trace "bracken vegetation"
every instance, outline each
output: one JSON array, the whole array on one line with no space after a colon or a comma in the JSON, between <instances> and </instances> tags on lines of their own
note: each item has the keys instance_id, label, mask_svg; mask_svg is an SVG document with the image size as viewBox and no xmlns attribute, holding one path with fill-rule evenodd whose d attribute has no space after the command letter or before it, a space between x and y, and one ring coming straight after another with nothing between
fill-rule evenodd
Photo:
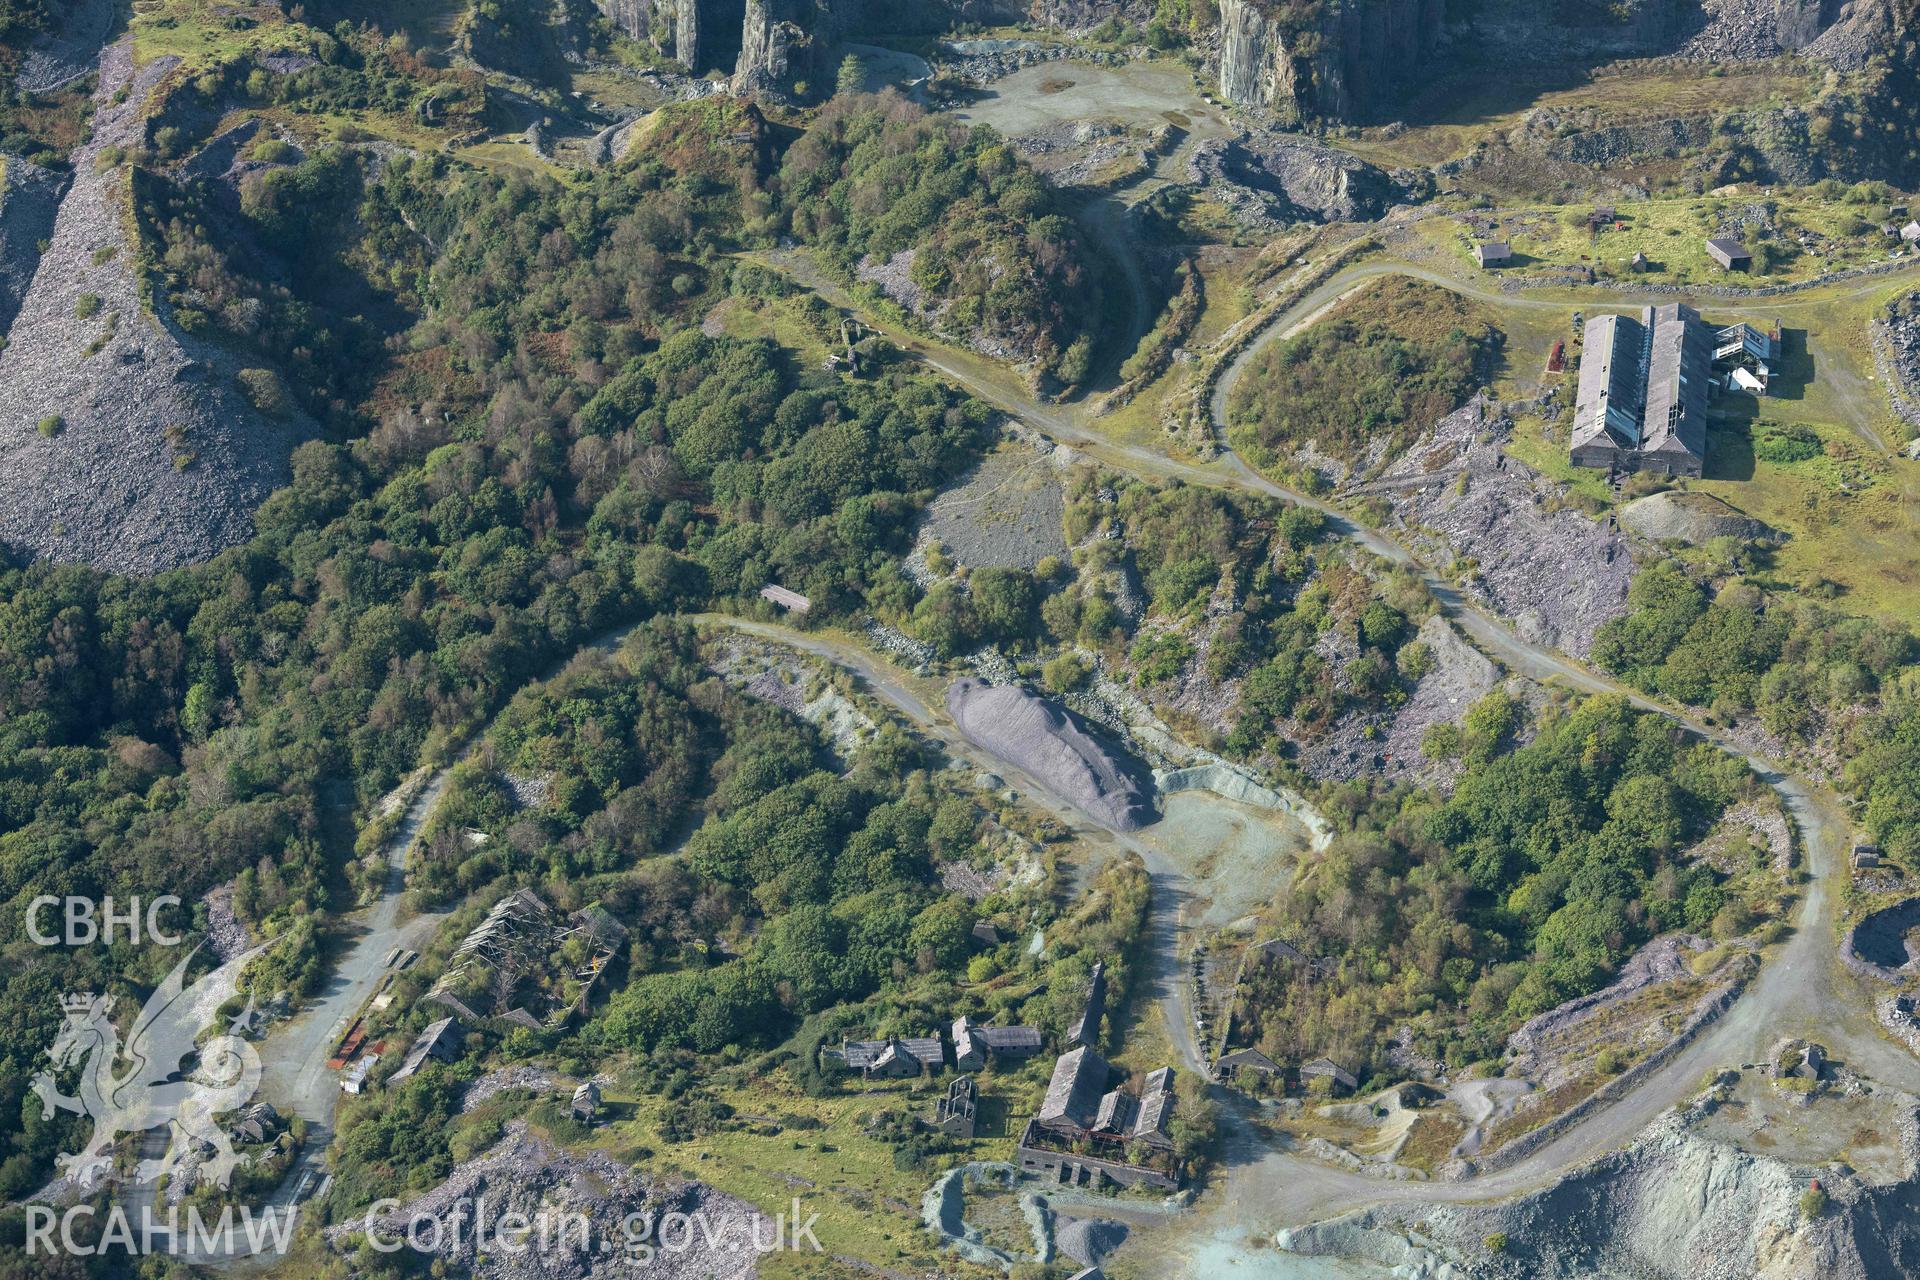
<instances>
[{"instance_id":1,"label":"bracken vegetation","mask_svg":"<svg viewBox=\"0 0 1920 1280\"><path fill-rule=\"evenodd\" d=\"M1230 397L1230 421L1262 457L1281 459L1306 446L1351 465L1377 445L1403 450L1419 432L1460 405L1483 378L1499 345L1499 333L1459 294L1431 285L1399 278L1366 287L1299 336L1274 343L1256 356Z\"/></svg>"}]
</instances>

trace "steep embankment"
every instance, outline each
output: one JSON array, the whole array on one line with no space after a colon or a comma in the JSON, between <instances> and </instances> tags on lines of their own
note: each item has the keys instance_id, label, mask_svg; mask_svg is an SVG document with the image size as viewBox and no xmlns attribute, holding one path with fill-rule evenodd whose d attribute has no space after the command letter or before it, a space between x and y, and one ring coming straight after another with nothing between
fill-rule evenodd
<instances>
[{"instance_id":1,"label":"steep embankment","mask_svg":"<svg viewBox=\"0 0 1920 1280\"><path fill-rule=\"evenodd\" d=\"M251 535L253 512L270 492L288 481L290 450L316 428L298 415L275 418L256 411L239 389L240 363L216 348L190 339L151 313L143 301L129 228L127 171L117 157L143 143L142 108L172 63L162 58L136 71L124 40L102 54L94 136L74 155L74 177L0 355L0 486L10 497L0 508L0 540L31 556L147 575L205 559Z\"/></svg>"},{"instance_id":2,"label":"steep embankment","mask_svg":"<svg viewBox=\"0 0 1920 1280\"><path fill-rule=\"evenodd\" d=\"M62 185L59 176L17 157L0 155L0 337L7 333L30 286L40 255L39 245L51 238Z\"/></svg>"},{"instance_id":3,"label":"steep embankment","mask_svg":"<svg viewBox=\"0 0 1920 1280\"><path fill-rule=\"evenodd\" d=\"M1588 1280L1592 1277L1646 1277L1650 1280L1865 1280L1913 1274L1920 1261L1920 1187L1911 1176L1915 1142L1913 1099L1901 1094L1897 1139L1909 1176L1876 1186L1838 1164L1806 1167L1740 1149L1707 1133L1718 1103L1710 1099L1668 1116L1625 1152L1603 1158L1539 1192L1496 1205L1411 1206L1366 1211L1281 1234L1281 1246L1303 1253L1361 1258L1390 1265L1436 1269L1449 1262L1471 1275L1536 1280ZM1817 1177L1825 1201L1802 1200Z\"/></svg>"}]
</instances>

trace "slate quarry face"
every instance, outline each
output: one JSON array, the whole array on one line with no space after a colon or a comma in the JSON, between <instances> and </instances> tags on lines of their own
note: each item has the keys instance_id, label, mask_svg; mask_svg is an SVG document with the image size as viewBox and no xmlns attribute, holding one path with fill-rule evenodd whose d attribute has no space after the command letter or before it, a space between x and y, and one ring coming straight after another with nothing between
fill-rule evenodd
<instances>
[{"instance_id":1,"label":"slate quarry face","mask_svg":"<svg viewBox=\"0 0 1920 1280\"><path fill-rule=\"evenodd\" d=\"M1099 823L1117 831L1135 831L1155 818L1150 796L1138 781L1136 768L1103 745L1065 709L1020 687L991 685L974 678L962 678L948 688L947 706L960 730L970 742L1028 774Z\"/></svg>"}]
</instances>

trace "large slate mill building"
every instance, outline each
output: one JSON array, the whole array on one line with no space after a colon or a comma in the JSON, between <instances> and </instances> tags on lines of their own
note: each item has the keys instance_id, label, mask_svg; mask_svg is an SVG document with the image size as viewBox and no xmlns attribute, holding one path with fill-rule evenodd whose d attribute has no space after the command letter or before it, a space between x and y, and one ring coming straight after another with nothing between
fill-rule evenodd
<instances>
[{"instance_id":1,"label":"large slate mill building","mask_svg":"<svg viewBox=\"0 0 1920 1280\"><path fill-rule=\"evenodd\" d=\"M1779 352L1779 337L1743 323L1715 330L1693 308L1677 303L1645 308L1639 318L1618 314L1597 315L1586 322L1570 451L1573 465L1619 471L1647 470L1670 476L1700 477L1706 460L1708 403L1718 389L1764 395Z\"/></svg>"}]
</instances>

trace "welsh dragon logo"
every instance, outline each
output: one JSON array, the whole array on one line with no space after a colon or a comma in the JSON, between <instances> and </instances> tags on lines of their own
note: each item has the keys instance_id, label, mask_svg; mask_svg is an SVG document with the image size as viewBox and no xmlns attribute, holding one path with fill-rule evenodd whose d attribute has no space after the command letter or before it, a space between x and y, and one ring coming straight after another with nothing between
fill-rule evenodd
<instances>
[{"instance_id":1,"label":"welsh dragon logo","mask_svg":"<svg viewBox=\"0 0 1920 1280\"><path fill-rule=\"evenodd\" d=\"M66 1019L48 1052L54 1068L36 1073L31 1087L41 1100L45 1119L57 1109L88 1116L93 1122L92 1139L82 1151L58 1156L59 1169L76 1185L87 1189L113 1168L113 1151L121 1137L167 1126L171 1137L164 1157L140 1161L134 1182L147 1185L178 1168L196 1144L212 1150L194 1169L197 1178L225 1188L241 1159L215 1117L246 1105L259 1085L262 1067L256 1050L231 1028L202 1042L197 1040L245 966L262 949L255 949L226 962L188 987L183 980L194 953L189 953L145 1002L123 1042L111 1018L115 998L82 992L62 998ZM54 1074L79 1066L78 1096L63 1095ZM235 1025L251 1019L251 1005Z\"/></svg>"}]
</instances>

